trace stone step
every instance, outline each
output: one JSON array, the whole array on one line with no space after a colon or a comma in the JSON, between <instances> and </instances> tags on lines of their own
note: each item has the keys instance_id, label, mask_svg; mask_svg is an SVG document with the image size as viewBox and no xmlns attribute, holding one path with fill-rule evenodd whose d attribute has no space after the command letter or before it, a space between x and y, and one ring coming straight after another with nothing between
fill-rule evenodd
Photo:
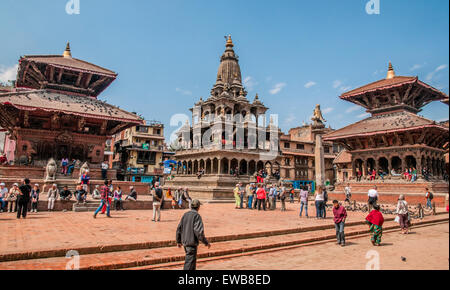
<instances>
[{"instance_id":1,"label":"stone step","mask_svg":"<svg viewBox=\"0 0 450 290\"><path fill-rule=\"evenodd\" d=\"M212 242L213 245L210 250L203 246L199 246L198 255L199 259L214 257L221 257L226 258L226 255L242 253L253 253L257 251L302 245L314 242L323 241L333 241L336 237L334 226L330 228L314 231L307 231L279 236L266 236L243 239L237 239L225 241ZM104 270L127 269L150 269L162 264L167 263L180 262L184 260L185 255L183 249L173 245L169 247L104 253L98 254L81 255L79 261L80 270ZM65 270L68 260L64 257L4 262L0 263L0 270L17 270L15 269L28 270L42 269L49 270ZM350 237L368 233L368 229L367 224L361 224L349 225L346 228L346 236ZM414 226L430 224L441 222L448 222L448 216L438 218L434 217L424 221L418 221L412 222ZM383 227L385 231L390 230L398 230L398 224L392 221L387 221Z\"/></svg>"}]
</instances>

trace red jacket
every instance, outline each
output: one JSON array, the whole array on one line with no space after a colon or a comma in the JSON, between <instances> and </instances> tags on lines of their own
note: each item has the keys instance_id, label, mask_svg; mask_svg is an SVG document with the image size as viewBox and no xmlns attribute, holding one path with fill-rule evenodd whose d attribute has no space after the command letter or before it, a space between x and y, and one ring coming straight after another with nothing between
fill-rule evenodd
<instances>
[{"instance_id":1,"label":"red jacket","mask_svg":"<svg viewBox=\"0 0 450 290\"><path fill-rule=\"evenodd\" d=\"M257 199L266 199L266 193L264 189L263 188L259 188L256 193L257 195Z\"/></svg>"},{"instance_id":2,"label":"red jacket","mask_svg":"<svg viewBox=\"0 0 450 290\"><path fill-rule=\"evenodd\" d=\"M376 210L372 210L368 216L367 215L366 220L373 224L377 225L381 227L383 227L382 226L384 222L384 218L381 212Z\"/></svg>"},{"instance_id":3,"label":"red jacket","mask_svg":"<svg viewBox=\"0 0 450 290\"><path fill-rule=\"evenodd\" d=\"M346 210L343 206L339 206L337 209L334 207L333 206L334 222L337 224L341 223L343 220L347 218L347 214Z\"/></svg>"}]
</instances>

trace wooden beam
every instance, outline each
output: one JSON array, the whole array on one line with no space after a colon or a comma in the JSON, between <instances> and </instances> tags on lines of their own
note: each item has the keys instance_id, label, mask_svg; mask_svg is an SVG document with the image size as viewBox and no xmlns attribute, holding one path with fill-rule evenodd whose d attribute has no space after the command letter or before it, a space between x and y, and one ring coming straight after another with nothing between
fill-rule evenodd
<instances>
[{"instance_id":1,"label":"wooden beam","mask_svg":"<svg viewBox=\"0 0 450 290\"><path fill-rule=\"evenodd\" d=\"M49 82L54 82L54 79L55 67L51 66L50 68L49 77Z\"/></svg>"},{"instance_id":2,"label":"wooden beam","mask_svg":"<svg viewBox=\"0 0 450 290\"><path fill-rule=\"evenodd\" d=\"M408 99L414 84L415 83L411 83L408 87L408 88L405 93L402 99L401 98L401 102L405 103Z\"/></svg>"},{"instance_id":3,"label":"wooden beam","mask_svg":"<svg viewBox=\"0 0 450 290\"><path fill-rule=\"evenodd\" d=\"M83 73L81 72L80 71L75 85L76 86L78 87L80 84L81 80L83 76Z\"/></svg>"},{"instance_id":4,"label":"wooden beam","mask_svg":"<svg viewBox=\"0 0 450 290\"><path fill-rule=\"evenodd\" d=\"M24 72L22 76L22 81L24 84L26 76L28 72L30 65L30 63L28 62L25 68Z\"/></svg>"},{"instance_id":5,"label":"wooden beam","mask_svg":"<svg viewBox=\"0 0 450 290\"><path fill-rule=\"evenodd\" d=\"M107 80L107 77L103 77L101 78L89 86L89 89L94 89L101 84Z\"/></svg>"},{"instance_id":6,"label":"wooden beam","mask_svg":"<svg viewBox=\"0 0 450 290\"><path fill-rule=\"evenodd\" d=\"M59 68L59 73L57 78L57 82L60 83L61 83L61 80L64 69L63 68Z\"/></svg>"},{"instance_id":7,"label":"wooden beam","mask_svg":"<svg viewBox=\"0 0 450 290\"><path fill-rule=\"evenodd\" d=\"M86 88L88 87L91 81L93 74L91 73L89 73L86 78L84 82L84 83L83 87Z\"/></svg>"},{"instance_id":8,"label":"wooden beam","mask_svg":"<svg viewBox=\"0 0 450 290\"><path fill-rule=\"evenodd\" d=\"M382 135L381 137L383 142L385 146L385 147L389 147L389 143L387 139L386 135Z\"/></svg>"},{"instance_id":9,"label":"wooden beam","mask_svg":"<svg viewBox=\"0 0 450 290\"><path fill-rule=\"evenodd\" d=\"M423 144L424 140L426 136L427 131L425 130L423 130L421 134L417 140L416 142L419 144Z\"/></svg>"},{"instance_id":10,"label":"wooden beam","mask_svg":"<svg viewBox=\"0 0 450 290\"><path fill-rule=\"evenodd\" d=\"M408 142L412 145L416 144L414 142L414 140L412 134L410 132L406 132L406 136L408 140Z\"/></svg>"},{"instance_id":11,"label":"wooden beam","mask_svg":"<svg viewBox=\"0 0 450 290\"><path fill-rule=\"evenodd\" d=\"M45 77L39 69L34 62L31 62L31 66L33 69L39 76L42 80L45 80Z\"/></svg>"}]
</instances>

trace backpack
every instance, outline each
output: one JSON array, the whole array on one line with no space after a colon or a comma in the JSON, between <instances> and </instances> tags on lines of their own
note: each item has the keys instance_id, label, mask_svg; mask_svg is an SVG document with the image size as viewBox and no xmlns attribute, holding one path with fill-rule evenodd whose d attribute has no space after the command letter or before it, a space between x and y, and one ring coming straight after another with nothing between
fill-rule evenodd
<instances>
[{"instance_id":1,"label":"backpack","mask_svg":"<svg viewBox=\"0 0 450 290\"><path fill-rule=\"evenodd\" d=\"M433 196L432 192L429 192L429 199L432 200L433 200L434 196Z\"/></svg>"},{"instance_id":2,"label":"backpack","mask_svg":"<svg viewBox=\"0 0 450 290\"><path fill-rule=\"evenodd\" d=\"M327 202L328 200L328 196L327 191L324 191L323 193L324 201Z\"/></svg>"}]
</instances>

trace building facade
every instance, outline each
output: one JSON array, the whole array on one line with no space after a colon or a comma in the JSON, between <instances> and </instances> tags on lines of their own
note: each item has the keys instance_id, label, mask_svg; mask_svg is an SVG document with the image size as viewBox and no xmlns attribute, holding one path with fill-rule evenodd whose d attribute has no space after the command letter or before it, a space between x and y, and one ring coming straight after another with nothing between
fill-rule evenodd
<instances>
[{"instance_id":1,"label":"building facade","mask_svg":"<svg viewBox=\"0 0 450 290\"><path fill-rule=\"evenodd\" d=\"M282 154L281 171L281 179L304 182L312 182L316 180L315 164L316 138L316 134L311 124L306 124L300 127L290 129L288 133L280 136L280 146ZM325 181L331 184L335 181L336 177L333 162L340 150L340 146L331 142L324 142L323 144L325 169ZM327 128L324 132L331 132L334 130Z\"/></svg>"},{"instance_id":2,"label":"building facade","mask_svg":"<svg viewBox=\"0 0 450 290\"><path fill-rule=\"evenodd\" d=\"M163 176L163 157L165 150L164 127L162 123L153 121L149 122L147 120L144 124L129 128L114 136L114 152L111 161L111 166L118 171L118 179L127 181L151 183Z\"/></svg>"}]
</instances>

